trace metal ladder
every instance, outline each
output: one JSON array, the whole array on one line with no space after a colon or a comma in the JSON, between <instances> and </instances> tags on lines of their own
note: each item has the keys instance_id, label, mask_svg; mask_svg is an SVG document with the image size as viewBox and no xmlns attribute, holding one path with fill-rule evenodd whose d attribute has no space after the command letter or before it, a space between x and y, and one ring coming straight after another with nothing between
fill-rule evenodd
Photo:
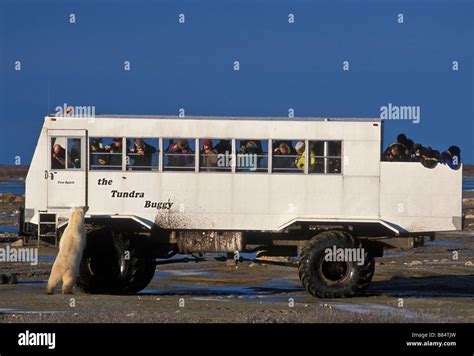
<instances>
[{"instance_id":1,"label":"metal ladder","mask_svg":"<svg viewBox=\"0 0 474 356\"><path fill-rule=\"evenodd\" d=\"M53 213L43 213L39 212L38 235L38 249L40 246L40 242L42 238L45 239L54 237L54 246L57 246L58 239L57 232L58 232L57 225L58 224L57 215Z\"/></svg>"}]
</instances>

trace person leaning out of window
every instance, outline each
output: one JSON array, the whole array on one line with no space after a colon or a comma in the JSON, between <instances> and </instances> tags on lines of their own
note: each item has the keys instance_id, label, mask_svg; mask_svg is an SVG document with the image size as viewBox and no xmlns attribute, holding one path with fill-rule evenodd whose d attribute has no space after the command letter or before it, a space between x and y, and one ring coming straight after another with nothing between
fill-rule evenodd
<instances>
[{"instance_id":1,"label":"person leaning out of window","mask_svg":"<svg viewBox=\"0 0 474 356\"><path fill-rule=\"evenodd\" d=\"M305 144L303 141L299 141L295 146L295 150L296 150L298 156L296 159L295 163L296 167L303 171L305 170ZM316 163L316 158L314 153L311 149L310 152L309 172L311 172L314 170Z\"/></svg>"}]
</instances>

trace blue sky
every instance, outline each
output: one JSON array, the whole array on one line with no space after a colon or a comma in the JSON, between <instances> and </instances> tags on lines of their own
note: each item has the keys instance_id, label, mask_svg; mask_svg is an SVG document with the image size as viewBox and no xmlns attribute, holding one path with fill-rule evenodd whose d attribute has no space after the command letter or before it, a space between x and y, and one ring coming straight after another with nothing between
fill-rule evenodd
<instances>
[{"instance_id":1,"label":"blue sky","mask_svg":"<svg viewBox=\"0 0 474 356\"><path fill-rule=\"evenodd\" d=\"M464 163L474 163L473 139L474 135L474 0L407 1L173 1L48 1L0 0L0 163L14 163L15 156L20 156L23 164L30 162L45 114L52 112L57 105L94 105L97 113L134 114L175 114L184 107L187 115L287 116L289 107L294 108L297 116L362 117L378 117L383 105L420 106L421 122L393 120L385 122L385 142L390 144L401 131L417 142L442 150L453 144L461 146ZM123 71L123 61L131 61L131 71ZM350 71L342 71L342 61L349 61ZM288 24L288 13L295 14L295 24ZM185 24L177 23L180 12L186 16ZM459 61L459 71L452 71L452 61ZM76 24L69 24L70 13L76 14ZM233 71L234 60L240 61L240 71ZM400 12L405 17L402 25L396 21ZM21 71L15 71L15 61L21 61Z\"/></svg>"}]
</instances>

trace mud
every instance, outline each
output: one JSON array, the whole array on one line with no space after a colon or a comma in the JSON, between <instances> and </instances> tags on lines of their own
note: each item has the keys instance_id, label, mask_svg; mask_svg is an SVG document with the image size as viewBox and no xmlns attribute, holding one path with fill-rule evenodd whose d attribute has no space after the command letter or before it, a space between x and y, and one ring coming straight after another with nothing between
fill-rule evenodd
<instances>
[{"instance_id":1,"label":"mud","mask_svg":"<svg viewBox=\"0 0 474 356\"><path fill-rule=\"evenodd\" d=\"M228 267L225 262L225 255L209 255L199 262L195 262L192 256L175 256L176 264L159 264L153 280L147 288L137 295L129 296L91 295L77 291L72 295L57 294L50 296L45 294L46 283L58 249L45 244L40 247L38 264L34 266L26 262L0 263L0 273L17 274L18 284L0 284L0 322L112 322L116 323L141 322L226 323L294 322L313 323L342 323L365 322L371 323L404 322L416 323L423 322L474 322L474 231L468 230L460 232L436 234L436 241L426 241L425 246L410 250L388 250L383 258L377 258L375 276L365 295L347 299L322 300L310 296L302 287L293 263L274 265L264 260L254 261L255 255L242 254L245 259L234 267ZM14 202L0 204L0 226L4 227L0 232L0 249L17 238L15 232L8 228L15 219L15 210L19 205ZM474 195L469 193L464 196L465 210L474 207ZM466 220L467 226L474 226L474 221Z\"/></svg>"},{"instance_id":2,"label":"mud","mask_svg":"<svg viewBox=\"0 0 474 356\"><path fill-rule=\"evenodd\" d=\"M385 257L377 259L376 273L373 281L365 295L348 299L324 300L311 297L301 286L295 267L271 265L267 262L246 260L231 268L211 255L197 263L188 255L188 262L183 262L158 266L153 280L147 288L135 296L88 295L77 291L72 295L57 294L50 296L45 294L46 283L56 252L54 247L41 246L38 266L32 266L26 263L1 263L0 267L3 273L17 273L18 285L0 285L0 322L187 322L191 323L214 322L316 322L320 323L363 322L383 323L388 322L474 322L474 235L470 233L458 234L438 234L436 242L410 251L392 250ZM458 259L452 259L456 250Z\"/></svg>"}]
</instances>

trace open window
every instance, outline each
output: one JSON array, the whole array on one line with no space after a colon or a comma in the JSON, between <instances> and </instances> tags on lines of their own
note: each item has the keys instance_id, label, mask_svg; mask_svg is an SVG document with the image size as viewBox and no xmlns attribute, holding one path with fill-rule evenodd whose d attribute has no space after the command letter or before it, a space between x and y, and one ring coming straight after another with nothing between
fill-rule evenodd
<instances>
[{"instance_id":1,"label":"open window","mask_svg":"<svg viewBox=\"0 0 474 356\"><path fill-rule=\"evenodd\" d=\"M159 164L159 139L155 138L127 138L126 141L127 148L126 165L127 170L136 171L154 171L158 170Z\"/></svg>"},{"instance_id":2,"label":"open window","mask_svg":"<svg viewBox=\"0 0 474 356\"><path fill-rule=\"evenodd\" d=\"M237 139L236 142L236 148L237 152L236 159L236 172L268 172L268 140L244 139Z\"/></svg>"},{"instance_id":3,"label":"open window","mask_svg":"<svg viewBox=\"0 0 474 356\"><path fill-rule=\"evenodd\" d=\"M164 147L163 168L166 171L195 171L195 139L171 138L169 139L164 139L163 142Z\"/></svg>"},{"instance_id":4,"label":"open window","mask_svg":"<svg viewBox=\"0 0 474 356\"><path fill-rule=\"evenodd\" d=\"M78 137L66 137L56 136L51 138L51 150L50 161L51 169L56 170L79 170L83 169L82 156L82 138Z\"/></svg>"},{"instance_id":5,"label":"open window","mask_svg":"<svg viewBox=\"0 0 474 356\"><path fill-rule=\"evenodd\" d=\"M232 143L230 139L199 139L199 149L200 153L199 160L200 171L209 172L232 172Z\"/></svg>"},{"instance_id":6,"label":"open window","mask_svg":"<svg viewBox=\"0 0 474 356\"><path fill-rule=\"evenodd\" d=\"M119 137L114 138L100 137L91 137L89 141L90 159L90 170L122 170L123 152L123 138Z\"/></svg>"},{"instance_id":7,"label":"open window","mask_svg":"<svg viewBox=\"0 0 474 356\"><path fill-rule=\"evenodd\" d=\"M305 153L306 149L304 140L272 140L272 169L274 173L304 173L305 159Z\"/></svg>"}]
</instances>

